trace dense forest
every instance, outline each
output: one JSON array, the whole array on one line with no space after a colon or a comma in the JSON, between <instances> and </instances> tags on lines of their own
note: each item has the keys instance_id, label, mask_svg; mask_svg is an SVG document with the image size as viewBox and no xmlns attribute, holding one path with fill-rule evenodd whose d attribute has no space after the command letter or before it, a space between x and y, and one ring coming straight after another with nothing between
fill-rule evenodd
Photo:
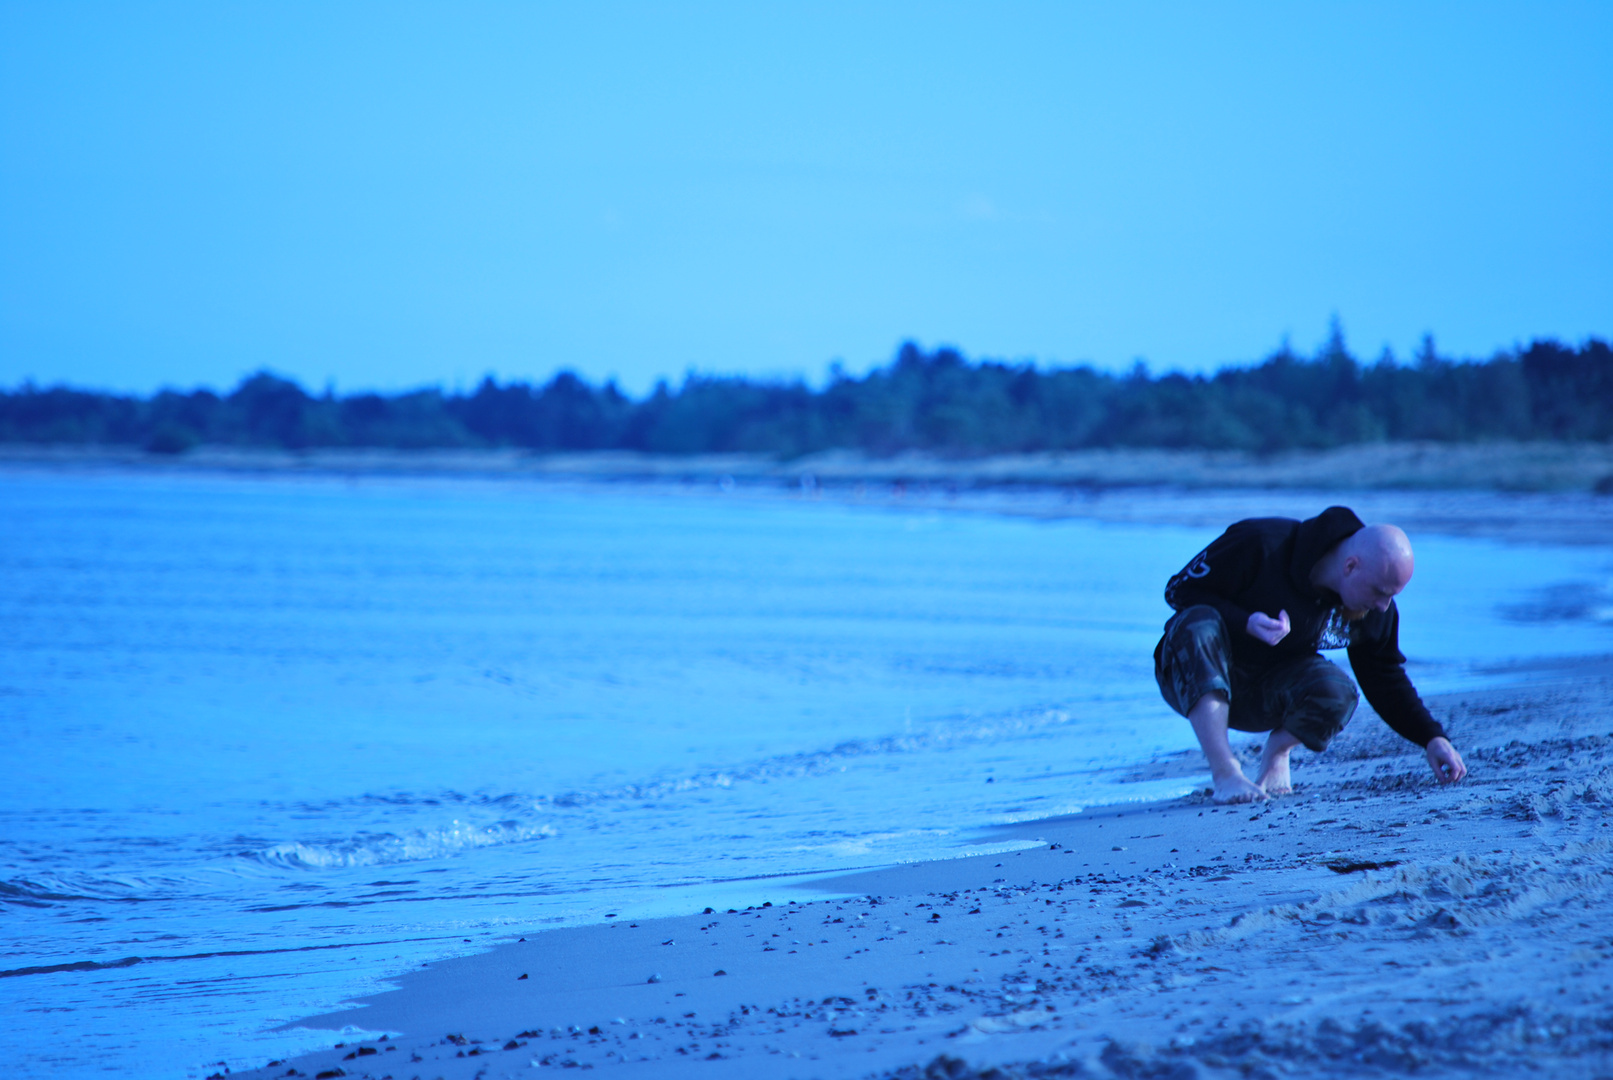
<instances>
[{"instance_id":1,"label":"dense forest","mask_svg":"<svg viewBox=\"0 0 1613 1080\"><path fill-rule=\"evenodd\" d=\"M1367 365L1350 355L1336 326L1330 340L1309 359L1283 348L1257 365L1225 368L1210 376L1150 375L1142 365L1121 376L1082 366L1042 371L1029 364L971 363L956 351L903 345L892 362L860 379L835 368L827 387L691 374L676 389L663 382L641 400L563 371L543 385L485 380L470 394L427 389L397 394L311 395L294 382L260 371L227 393L163 391L147 398L27 384L0 395L0 442L134 445L159 453L181 453L200 443L293 449L324 447L517 447L540 451L625 449L664 454L747 452L787 457L838 447L882 455L911 449L958 456L1098 447L1187 447L1268 451L1386 440L1608 440L1613 437L1613 350L1597 338L1573 348L1545 339L1481 362L1440 358L1429 338L1410 365L1386 355Z\"/></svg>"}]
</instances>

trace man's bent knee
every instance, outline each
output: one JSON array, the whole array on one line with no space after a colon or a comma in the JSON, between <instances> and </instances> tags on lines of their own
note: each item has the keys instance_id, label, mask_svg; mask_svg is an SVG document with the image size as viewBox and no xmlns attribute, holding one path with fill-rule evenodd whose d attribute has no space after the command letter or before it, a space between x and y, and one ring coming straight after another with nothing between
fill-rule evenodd
<instances>
[{"instance_id":1,"label":"man's bent knee","mask_svg":"<svg viewBox=\"0 0 1613 1080\"><path fill-rule=\"evenodd\" d=\"M1156 650L1156 679L1163 698L1179 714L1187 717L1204 697L1216 692L1230 701L1230 644L1223 618L1215 609L1206 605L1197 605L1184 609L1171 619Z\"/></svg>"},{"instance_id":2,"label":"man's bent knee","mask_svg":"<svg viewBox=\"0 0 1613 1080\"><path fill-rule=\"evenodd\" d=\"M1290 687L1281 727L1292 735L1313 752L1321 752L1351 720L1359 702L1359 693L1353 681L1336 664L1317 658Z\"/></svg>"},{"instance_id":3,"label":"man's bent knee","mask_svg":"<svg viewBox=\"0 0 1613 1080\"><path fill-rule=\"evenodd\" d=\"M1190 638L1198 648L1211 644L1212 639L1218 636L1224 640L1227 632L1224 619L1216 609L1208 605L1194 605L1180 611L1167 625L1166 639L1178 643L1184 638Z\"/></svg>"}]
</instances>

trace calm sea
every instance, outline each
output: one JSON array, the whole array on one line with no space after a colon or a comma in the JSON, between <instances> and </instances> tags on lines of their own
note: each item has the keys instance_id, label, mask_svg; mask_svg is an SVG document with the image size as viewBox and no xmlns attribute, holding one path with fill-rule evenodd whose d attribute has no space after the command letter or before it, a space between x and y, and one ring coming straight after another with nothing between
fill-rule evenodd
<instances>
[{"instance_id":1,"label":"calm sea","mask_svg":"<svg viewBox=\"0 0 1613 1080\"><path fill-rule=\"evenodd\" d=\"M330 1043L330 1034L270 1029L379 987L399 971L543 926L762 902L805 874L977 851L985 825L1185 791L1193 781L1125 782L1129 765L1193 745L1187 725L1164 709L1152 684L1150 653L1165 614L1160 588L1215 530L1057 521L725 493L717 488L581 488L520 482L331 480L0 472L0 722L7 769L0 794L0 969L112 965L0 977L0 1058L23 1075L192 1077ZM1551 618L1549 598L1598 594L1610 581L1607 549L1526 546L1418 535L1419 576L1401 603L1413 674L1425 692L1475 686L1485 665L1505 658L1613 652L1613 614L1581 604Z\"/></svg>"}]
</instances>

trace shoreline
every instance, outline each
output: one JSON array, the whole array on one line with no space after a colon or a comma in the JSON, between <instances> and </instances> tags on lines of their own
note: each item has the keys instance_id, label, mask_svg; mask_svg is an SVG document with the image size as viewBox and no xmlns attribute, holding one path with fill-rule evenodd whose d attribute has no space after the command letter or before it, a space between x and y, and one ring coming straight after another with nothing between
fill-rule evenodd
<instances>
[{"instance_id":1,"label":"shoreline","mask_svg":"<svg viewBox=\"0 0 1613 1080\"><path fill-rule=\"evenodd\" d=\"M1325 755L1295 757L1296 794L1257 806L1217 807L1201 795L984 829L981 840L1036 842L1021 852L901 865L809 882L781 881L767 907L552 930L533 928L488 952L428 965L350 1009L286 1025L336 1033L355 1025L387 1039L332 1036L333 1047L236 1076L501 1077L577 1067L625 1077L922 1077L1119 1076L1355 1075L1588 1074L1613 1065L1613 1017L1604 1009L1613 956L1613 924L1602 914L1613 880L1613 656L1536 664L1512 687L1429 699L1473 769L1463 785L1436 788L1420 754L1365 710Z\"/></svg>"},{"instance_id":2,"label":"shoreline","mask_svg":"<svg viewBox=\"0 0 1613 1080\"><path fill-rule=\"evenodd\" d=\"M1595 490L1603 479L1613 483L1613 444L1374 445L1266 458L1220 452L1102 451L957 461L913 455L882 459L832 453L786 462L745 456L663 457L610 453L543 456L519 451L315 451L304 454L205 447L179 457L128 449L43 447L0 444L0 478L35 475L95 477L287 479L336 483L515 484L572 492L630 491L672 498L715 498L923 512L980 513L1048 520L1079 518L1111 523L1175 524L1218 531L1229 521L1270 514L1306 518L1328 504L1344 502L1370 521L1392 521L1407 529L1524 543L1604 545L1613 524L1613 495Z\"/></svg>"},{"instance_id":3,"label":"shoreline","mask_svg":"<svg viewBox=\"0 0 1613 1080\"><path fill-rule=\"evenodd\" d=\"M709 480L819 488L878 484L976 491L994 489L1224 488L1301 489L1613 493L1613 442L1363 443L1322 450L1292 450L1266 453L1226 450L1142 448L1072 450L1000 455L950 456L910 451L884 457L838 449L787 460L752 454L655 455L630 451L538 452L519 449L452 449L316 448L298 451L202 445L180 454L153 453L136 447L0 443L0 467L67 469L119 468L167 472L291 473L321 475L503 477L636 482Z\"/></svg>"}]
</instances>

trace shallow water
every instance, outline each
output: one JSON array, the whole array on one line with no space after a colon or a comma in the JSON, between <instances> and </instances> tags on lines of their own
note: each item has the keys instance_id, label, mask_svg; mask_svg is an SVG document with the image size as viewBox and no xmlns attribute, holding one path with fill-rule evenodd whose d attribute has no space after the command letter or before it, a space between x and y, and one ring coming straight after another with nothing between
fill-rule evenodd
<instances>
[{"instance_id":1,"label":"shallow water","mask_svg":"<svg viewBox=\"0 0 1613 1080\"><path fill-rule=\"evenodd\" d=\"M1210 538L1203 529L877 509L689 491L499 483L0 473L0 716L10 768L0 794L0 969L144 958L137 965L0 978L8 1024L0 1053L32 1075L196 1076L330 1042L330 1035L268 1030L382 984L390 973L540 925L778 899L793 875L974 851L983 825L1183 791L1191 781L1124 782L1129 765L1193 743L1152 687L1150 652L1165 616L1162 582ZM1606 595L1608 552L1419 535L1419 576L1402 601L1405 649L1425 693L1478 685L1484 665L1509 658L1613 652L1613 626L1596 605L1562 606L1561 597Z\"/></svg>"}]
</instances>

